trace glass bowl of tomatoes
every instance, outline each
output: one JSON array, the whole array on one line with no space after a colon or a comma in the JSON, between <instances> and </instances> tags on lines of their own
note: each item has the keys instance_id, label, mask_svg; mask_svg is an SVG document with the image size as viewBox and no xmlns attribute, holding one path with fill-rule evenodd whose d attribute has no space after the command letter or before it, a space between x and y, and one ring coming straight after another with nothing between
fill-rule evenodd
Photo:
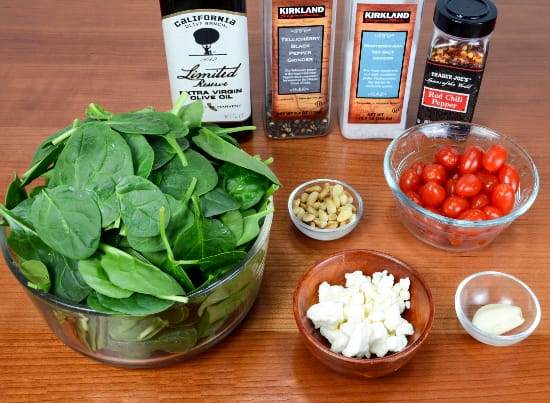
<instances>
[{"instance_id":1,"label":"glass bowl of tomatoes","mask_svg":"<svg viewBox=\"0 0 550 403\"><path fill-rule=\"evenodd\" d=\"M461 122L436 122L413 127L405 131L391 143L385 154L384 169L386 179L396 199L399 215L406 228L417 238L435 247L453 251L467 251L485 247L518 218L528 211L535 201L539 191L540 181L535 163L526 151L513 140L485 127L474 124Z\"/></svg>"}]
</instances>

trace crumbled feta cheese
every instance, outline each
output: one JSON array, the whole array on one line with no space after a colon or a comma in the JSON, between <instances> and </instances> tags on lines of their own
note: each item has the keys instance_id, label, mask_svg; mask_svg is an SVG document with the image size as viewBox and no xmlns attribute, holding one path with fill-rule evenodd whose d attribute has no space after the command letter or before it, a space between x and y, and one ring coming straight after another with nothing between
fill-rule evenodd
<instances>
[{"instance_id":1,"label":"crumbled feta cheese","mask_svg":"<svg viewBox=\"0 0 550 403\"><path fill-rule=\"evenodd\" d=\"M401 352L407 345L407 336L414 334L413 325L400 316L406 309L410 309L410 281L407 277L396 282L392 274L385 270L373 274L372 277L366 276L359 270L345 275L346 287L330 284L323 282L319 287L319 302L308 309L307 316L320 331L322 336L326 338L330 344L332 352L341 353L347 357L368 358L372 355L382 357L391 352Z\"/></svg>"},{"instance_id":2,"label":"crumbled feta cheese","mask_svg":"<svg viewBox=\"0 0 550 403\"><path fill-rule=\"evenodd\" d=\"M319 298L319 302L342 302L342 296L345 292L345 288L341 286L330 286L327 282L323 282L319 287L319 292L318 290Z\"/></svg>"},{"instance_id":3,"label":"crumbled feta cheese","mask_svg":"<svg viewBox=\"0 0 550 403\"><path fill-rule=\"evenodd\" d=\"M340 302L323 302L312 306L308 309L307 314L308 318L314 323L316 328L326 327L327 328L337 328L344 319L344 313L343 304Z\"/></svg>"},{"instance_id":4,"label":"crumbled feta cheese","mask_svg":"<svg viewBox=\"0 0 550 403\"><path fill-rule=\"evenodd\" d=\"M356 326L353 332L350 337L348 344L342 352L343 355L347 357L357 357L361 358L369 353L370 327L369 323L363 322Z\"/></svg>"}]
</instances>

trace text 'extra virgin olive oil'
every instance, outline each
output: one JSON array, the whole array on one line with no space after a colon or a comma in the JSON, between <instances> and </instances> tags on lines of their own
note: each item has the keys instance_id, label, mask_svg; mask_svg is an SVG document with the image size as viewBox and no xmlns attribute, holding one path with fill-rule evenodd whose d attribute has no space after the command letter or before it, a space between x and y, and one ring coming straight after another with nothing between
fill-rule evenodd
<instances>
[{"instance_id":1,"label":"text 'extra virgin olive oil'","mask_svg":"<svg viewBox=\"0 0 550 403\"><path fill-rule=\"evenodd\" d=\"M160 0L161 13L172 100L175 102L183 92L187 92L191 101L202 100L205 108L203 121L217 123L224 126L252 125L252 119L248 35L248 23L246 11L246 0ZM241 140L245 133L237 135Z\"/></svg>"}]
</instances>

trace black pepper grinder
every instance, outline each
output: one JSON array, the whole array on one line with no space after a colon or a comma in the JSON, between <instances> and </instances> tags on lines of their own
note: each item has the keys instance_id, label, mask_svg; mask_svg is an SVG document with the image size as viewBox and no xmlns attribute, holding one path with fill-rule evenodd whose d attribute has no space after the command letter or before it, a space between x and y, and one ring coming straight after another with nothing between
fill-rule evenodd
<instances>
[{"instance_id":1,"label":"black pepper grinder","mask_svg":"<svg viewBox=\"0 0 550 403\"><path fill-rule=\"evenodd\" d=\"M486 63L491 35L494 30L498 13L496 7L491 0L438 0L434 16L434 31L426 66L417 120L417 124L446 120L472 122Z\"/></svg>"}]
</instances>

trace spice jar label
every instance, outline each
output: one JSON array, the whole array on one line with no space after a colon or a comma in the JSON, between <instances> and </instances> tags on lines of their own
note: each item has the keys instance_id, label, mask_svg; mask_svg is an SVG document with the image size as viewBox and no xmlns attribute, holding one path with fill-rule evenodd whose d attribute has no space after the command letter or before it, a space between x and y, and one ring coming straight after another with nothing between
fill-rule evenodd
<instances>
[{"instance_id":1,"label":"spice jar label","mask_svg":"<svg viewBox=\"0 0 550 403\"><path fill-rule=\"evenodd\" d=\"M414 33L417 9L417 4L358 4L357 9L353 57L348 123L389 124L401 122L402 113Z\"/></svg>"},{"instance_id":2,"label":"spice jar label","mask_svg":"<svg viewBox=\"0 0 550 403\"><path fill-rule=\"evenodd\" d=\"M272 95L272 116L274 120L316 119L325 118L329 107L329 86L332 20L333 16L332 0L319 1L273 0L272 5L272 56L273 64Z\"/></svg>"},{"instance_id":3,"label":"spice jar label","mask_svg":"<svg viewBox=\"0 0 550 403\"><path fill-rule=\"evenodd\" d=\"M483 76L483 70L480 63L475 62L470 63L467 59L459 67L446 63L455 59L447 58L453 50L442 48L434 51L426 65L420 105L417 118L417 123L427 123L435 120L472 121L477 99ZM458 53L473 54L465 50Z\"/></svg>"}]
</instances>

